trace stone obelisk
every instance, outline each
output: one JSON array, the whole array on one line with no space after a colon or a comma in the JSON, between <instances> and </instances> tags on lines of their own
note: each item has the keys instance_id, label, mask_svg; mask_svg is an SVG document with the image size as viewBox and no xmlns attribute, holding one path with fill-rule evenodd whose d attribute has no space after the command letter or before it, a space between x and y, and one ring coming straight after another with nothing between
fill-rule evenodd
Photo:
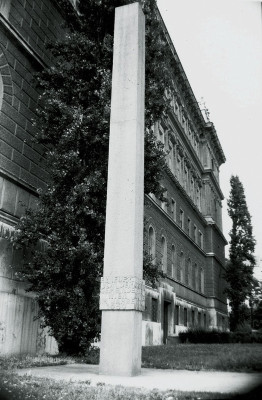
<instances>
[{"instance_id":1,"label":"stone obelisk","mask_svg":"<svg viewBox=\"0 0 262 400\"><path fill-rule=\"evenodd\" d=\"M143 251L143 214L144 192L144 102L145 80L145 27L144 16L139 2L116 8L115 17L114 45L111 110L108 175L105 242L104 265L103 279L101 277L100 307L102 314L101 346L100 357L100 374L131 376L140 374L141 366L142 312L144 308L144 283L142 279Z\"/></svg>"}]
</instances>

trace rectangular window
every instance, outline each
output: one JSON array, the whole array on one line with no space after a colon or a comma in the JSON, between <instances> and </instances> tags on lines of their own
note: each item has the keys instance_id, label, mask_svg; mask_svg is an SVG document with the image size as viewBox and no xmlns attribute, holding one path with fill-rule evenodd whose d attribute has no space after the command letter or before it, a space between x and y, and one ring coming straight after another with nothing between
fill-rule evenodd
<instances>
[{"instance_id":1,"label":"rectangular window","mask_svg":"<svg viewBox=\"0 0 262 400\"><path fill-rule=\"evenodd\" d=\"M201 210L200 197L200 191L199 187L197 187L196 196L196 202L197 206L199 209L200 210Z\"/></svg>"},{"instance_id":2,"label":"rectangular window","mask_svg":"<svg viewBox=\"0 0 262 400\"><path fill-rule=\"evenodd\" d=\"M161 207L166 213L167 211L167 191L164 191L163 196L164 200L161 200Z\"/></svg>"},{"instance_id":3,"label":"rectangular window","mask_svg":"<svg viewBox=\"0 0 262 400\"><path fill-rule=\"evenodd\" d=\"M193 309L191 312L191 318L192 326L196 325L195 324L195 313Z\"/></svg>"},{"instance_id":4,"label":"rectangular window","mask_svg":"<svg viewBox=\"0 0 262 400\"><path fill-rule=\"evenodd\" d=\"M188 236L192 235L191 234L191 220L188 216L187 232Z\"/></svg>"},{"instance_id":5,"label":"rectangular window","mask_svg":"<svg viewBox=\"0 0 262 400\"><path fill-rule=\"evenodd\" d=\"M171 215L173 220L176 221L176 203L174 199L172 197L171 204Z\"/></svg>"},{"instance_id":6,"label":"rectangular window","mask_svg":"<svg viewBox=\"0 0 262 400\"><path fill-rule=\"evenodd\" d=\"M173 159L174 155L173 144L170 140L169 142L169 147L168 162L169 167L172 172L173 172L174 168L174 161Z\"/></svg>"},{"instance_id":7,"label":"rectangular window","mask_svg":"<svg viewBox=\"0 0 262 400\"><path fill-rule=\"evenodd\" d=\"M203 235L201 231L199 231L199 245L202 250L203 248Z\"/></svg>"},{"instance_id":8,"label":"rectangular window","mask_svg":"<svg viewBox=\"0 0 262 400\"><path fill-rule=\"evenodd\" d=\"M184 229L184 212L181 208L180 211L180 217L179 224L182 229Z\"/></svg>"},{"instance_id":9,"label":"rectangular window","mask_svg":"<svg viewBox=\"0 0 262 400\"><path fill-rule=\"evenodd\" d=\"M151 316L152 322L157 322L158 305L158 303L157 299L153 298L152 299L152 303Z\"/></svg>"},{"instance_id":10,"label":"rectangular window","mask_svg":"<svg viewBox=\"0 0 262 400\"><path fill-rule=\"evenodd\" d=\"M175 108L174 106L175 110L175 112L178 116L179 112L179 106L176 100L175 101Z\"/></svg>"},{"instance_id":11,"label":"rectangular window","mask_svg":"<svg viewBox=\"0 0 262 400\"><path fill-rule=\"evenodd\" d=\"M197 243L197 228L195 224L194 227L194 237L193 238L196 243Z\"/></svg>"},{"instance_id":12,"label":"rectangular window","mask_svg":"<svg viewBox=\"0 0 262 400\"><path fill-rule=\"evenodd\" d=\"M183 111L181 114L182 124L185 124L186 121L185 116Z\"/></svg>"},{"instance_id":13,"label":"rectangular window","mask_svg":"<svg viewBox=\"0 0 262 400\"><path fill-rule=\"evenodd\" d=\"M177 158L177 165L176 174L177 178L179 181L180 183L181 175L181 159L178 155Z\"/></svg>"},{"instance_id":14,"label":"rectangular window","mask_svg":"<svg viewBox=\"0 0 262 400\"><path fill-rule=\"evenodd\" d=\"M175 325L179 325L179 305L176 305L175 308Z\"/></svg>"},{"instance_id":15,"label":"rectangular window","mask_svg":"<svg viewBox=\"0 0 262 400\"><path fill-rule=\"evenodd\" d=\"M201 324L201 314L202 313L198 312L198 325L200 328Z\"/></svg>"},{"instance_id":16,"label":"rectangular window","mask_svg":"<svg viewBox=\"0 0 262 400\"><path fill-rule=\"evenodd\" d=\"M195 184L194 179L192 176L191 181L191 188L190 191L191 197L194 201Z\"/></svg>"},{"instance_id":17,"label":"rectangular window","mask_svg":"<svg viewBox=\"0 0 262 400\"><path fill-rule=\"evenodd\" d=\"M184 308L184 326L187 326L187 319L188 321L187 316L187 308Z\"/></svg>"},{"instance_id":18,"label":"rectangular window","mask_svg":"<svg viewBox=\"0 0 262 400\"><path fill-rule=\"evenodd\" d=\"M185 166L184 171L184 188L187 192L188 186L188 170Z\"/></svg>"}]
</instances>

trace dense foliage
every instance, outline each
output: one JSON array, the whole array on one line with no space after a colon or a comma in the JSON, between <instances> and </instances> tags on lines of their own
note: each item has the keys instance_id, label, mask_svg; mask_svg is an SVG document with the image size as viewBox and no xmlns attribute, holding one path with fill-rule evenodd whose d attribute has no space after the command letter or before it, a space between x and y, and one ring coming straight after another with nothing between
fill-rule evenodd
<instances>
[{"instance_id":1,"label":"dense foliage","mask_svg":"<svg viewBox=\"0 0 262 400\"><path fill-rule=\"evenodd\" d=\"M50 46L54 61L52 66L37 76L37 84L41 92L36 125L38 130L37 141L46 147L46 163L50 176L50 180L45 190L39 192L39 200L37 210L30 210L20 221L13 244L24 252L25 261L20 272L31 284L30 289L36 293L45 325L50 327L51 332L58 341L60 351L71 353L82 353L100 333L99 314L99 278L102 274L103 258L109 128L111 76L113 45L114 10L116 6L133 2L120 0L85 0L79 2L79 13L75 13L68 1L60 0L59 3L69 24L65 37ZM163 35L162 29L157 16L155 0L142 1L146 19L146 119L145 158L145 193L153 192L162 195L159 182L165 163L165 155L161 144L156 142L151 128L168 106L165 97L165 89L171 87L172 83L170 73L172 62L172 57ZM145 253L145 278L155 284L159 275Z\"/></svg>"},{"instance_id":2,"label":"dense foliage","mask_svg":"<svg viewBox=\"0 0 262 400\"><path fill-rule=\"evenodd\" d=\"M208 344L215 343L262 343L262 332L252 333L251 329L247 330L241 329L243 330L237 330L234 332L225 331L221 331L216 329L192 328L184 332L179 332L179 337L182 343L204 343Z\"/></svg>"},{"instance_id":3,"label":"dense foliage","mask_svg":"<svg viewBox=\"0 0 262 400\"><path fill-rule=\"evenodd\" d=\"M250 294L252 289L253 281L253 268L255 264L254 254L255 242L252 231L251 217L248 210L243 186L238 177L239 176L232 176L230 180L231 188L230 197L228 201L228 213L232 220L232 228L230 232L230 244L229 259L227 263L226 268L227 293L232 311L230 319L231 329L235 330L238 325L244 322L243 304Z\"/></svg>"},{"instance_id":4,"label":"dense foliage","mask_svg":"<svg viewBox=\"0 0 262 400\"><path fill-rule=\"evenodd\" d=\"M250 318L251 320L251 327L255 329L262 329L262 283L260 282L255 278L254 278L253 282L253 286L251 292L249 296Z\"/></svg>"}]
</instances>

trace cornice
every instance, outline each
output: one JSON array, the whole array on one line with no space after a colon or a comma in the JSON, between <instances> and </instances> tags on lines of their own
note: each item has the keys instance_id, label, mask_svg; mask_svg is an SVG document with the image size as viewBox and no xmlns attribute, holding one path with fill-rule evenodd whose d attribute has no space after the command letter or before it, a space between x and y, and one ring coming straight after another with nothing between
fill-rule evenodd
<instances>
[{"instance_id":1,"label":"cornice","mask_svg":"<svg viewBox=\"0 0 262 400\"><path fill-rule=\"evenodd\" d=\"M188 107L192 108L192 114L194 114L194 118L196 121L196 125L200 124L203 127L205 127L206 123L194 94L180 60L171 39L165 24L159 10L157 9L157 14L161 23L165 37L172 53L176 64L175 69L175 75L177 78L179 85L184 86L183 93L185 90L185 95L183 96L188 104Z\"/></svg>"},{"instance_id":2,"label":"cornice","mask_svg":"<svg viewBox=\"0 0 262 400\"><path fill-rule=\"evenodd\" d=\"M222 191L216 178L215 177L214 173L213 173L212 169L204 169L203 175L202 177L202 181L211 184L212 183L220 197L221 200L224 200L224 196Z\"/></svg>"},{"instance_id":3,"label":"cornice","mask_svg":"<svg viewBox=\"0 0 262 400\"><path fill-rule=\"evenodd\" d=\"M5 238L9 238L13 235L12 231L13 232L19 220L19 218L15 217L12 215L2 210L0 210L0 237Z\"/></svg>"},{"instance_id":4,"label":"cornice","mask_svg":"<svg viewBox=\"0 0 262 400\"><path fill-rule=\"evenodd\" d=\"M21 180L14 175L9 173L2 168L0 166L0 176L4 177L3 178L8 180L20 187L26 190L32 194L37 197L39 197L37 190L32 186Z\"/></svg>"},{"instance_id":5,"label":"cornice","mask_svg":"<svg viewBox=\"0 0 262 400\"><path fill-rule=\"evenodd\" d=\"M224 305L228 305L226 304L228 303L222 300L216 296L208 296L207 298L207 302L209 300L216 300L220 303ZM217 308L213 306L207 305L207 309L210 309L211 310L215 308L219 313L224 315L227 316L229 315L223 311L222 310Z\"/></svg>"},{"instance_id":6,"label":"cornice","mask_svg":"<svg viewBox=\"0 0 262 400\"><path fill-rule=\"evenodd\" d=\"M212 139L212 144L215 145L216 152L220 165L226 161L224 153L216 132L213 122L206 122L194 94L182 65L164 22L159 10L157 8L157 13L161 24L162 24L164 34L171 51L175 60L175 64L174 73L179 86L183 87L183 94L182 96L189 109L191 109L191 114L195 121L196 126L198 126L206 132L210 131Z\"/></svg>"},{"instance_id":7,"label":"cornice","mask_svg":"<svg viewBox=\"0 0 262 400\"><path fill-rule=\"evenodd\" d=\"M207 124L206 122L206 131L210 134L211 140L210 139L210 144L213 149L214 150L219 162L219 165L225 163L226 159L223 150L216 132L216 130L213 123L212 122L208 122Z\"/></svg>"},{"instance_id":8,"label":"cornice","mask_svg":"<svg viewBox=\"0 0 262 400\"><path fill-rule=\"evenodd\" d=\"M219 259L215 253L211 252L207 253L206 252L206 257L209 258L215 258L216 260L220 265L223 269L225 272L225 264L220 260L222 259Z\"/></svg>"},{"instance_id":9,"label":"cornice","mask_svg":"<svg viewBox=\"0 0 262 400\"><path fill-rule=\"evenodd\" d=\"M223 240L226 246L228 243L228 242L225 237L223 233L214 221L213 223L207 222L207 224L213 227L214 227L214 228L217 232L219 235Z\"/></svg>"},{"instance_id":10,"label":"cornice","mask_svg":"<svg viewBox=\"0 0 262 400\"><path fill-rule=\"evenodd\" d=\"M203 293L200 292L185 284L185 283L178 280L174 278L167 275L165 279L167 279L177 284L178 284L188 290L195 293L196 294L206 299L207 299L207 296Z\"/></svg>"}]
</instances>

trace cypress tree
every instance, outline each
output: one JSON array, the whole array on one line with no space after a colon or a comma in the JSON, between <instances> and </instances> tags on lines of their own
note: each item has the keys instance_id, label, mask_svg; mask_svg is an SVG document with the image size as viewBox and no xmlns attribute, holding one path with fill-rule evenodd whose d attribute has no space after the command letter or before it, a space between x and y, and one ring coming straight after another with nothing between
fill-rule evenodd
<instances>
[{"instance_id":1,"label":"cypress tree","mask_svg":"<svg viewBox=\"0 0 262 400\"><path fill-rule=\"evenodd\" d=\"M230 180L231 188L230 196L228 202L228 213L232 220L232 228L230 232L230 244L229 259L226 268L226 275L225 277L228 285L226 290L232 311L231 310L230 322L232 331L236 329L238 325L244 322L244 317L241 312L242 307L245 301L251 292L253 281L253 270L255 263L254 253L255 245L255 240L252 234L253 230L251 222L251 217L247 205L243 186L238 176L232 176Z\"/></svg>"}]
</instances>

